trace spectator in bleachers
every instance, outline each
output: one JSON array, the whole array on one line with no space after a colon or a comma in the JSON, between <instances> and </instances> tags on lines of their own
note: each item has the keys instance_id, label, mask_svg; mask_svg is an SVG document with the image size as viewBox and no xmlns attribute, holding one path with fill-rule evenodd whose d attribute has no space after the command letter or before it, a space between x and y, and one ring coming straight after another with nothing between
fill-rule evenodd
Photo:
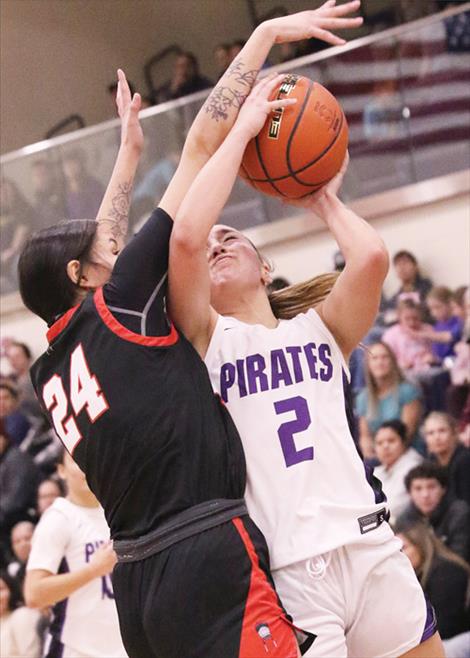
<instances>
[{"instance_id":1,"label":"spectator in bleachers","mask_svg":"<svg viewBox=\"0 0 470 658\"><path fill-rule=\"evenodd\" d=\"M59 480L55 479L53 476L42 481L38 488L37 497L37 512L39 517L50 507L56 498L65 495Z\"/></svg>"},{"instance_id":2,"label":"spectator in bleachers","mask_svg":"<svg viewBox=\"0 0 470 658\"><path fill-rule=\"evenodd\" d=\"M12 444L5 427L4 422L0 418L0 545L0 552L5 553L4 547L8 545L10 530L18 521L30 519L31 511L35 505L40 474L29 455L22 452Z\"/></svg>"},{"instance_id":3,"label":"spectator in bleachers","mask_svg":"<svg viewBox=\"0 0 470 658\"><path fill-rule=\"evenodd\" d=\"M31 169L31 180L33 188L34 200L34 230L39 230L42 228L46 228L65 218L66 214L65 199L64 182L59 178L56 167L54 164L44 159L40 159L33 162Z\"/></svg>"},{"instance_id":4,"label":"spectator in bleachers","mask_svg":"<svg viewBox=\"0 0 470 658\"><path fill-rule=\"evenodd\" d=\"M466 404L470 399L470 289L464 286L460 304L461 310L461 318L463 325L462 335L460 341L454 345L455 358L452 361L450 368L451 385L447 392L447 397L446 410L460 423L464 408Z\"/></svg>"},{"instance_id":5,"label":"spectator in bleachers","mask_svg":"<svg viewBox=\"0 0 470 658\"><path fill-rule=\"evenodd\" d=\"M470 508L465 501L456 499L448 489L449 479L446 470L437 464L427 461L415 467L405 476L404 483L411 500L410 503L397 519L397 524L404 525L420 521L425 521L431 525L436 535L452 550L465 559L470 559Z\"/></svg>"},{"instance_id":6,"label":"spectator in bleachers","mask_svg":"<svg viewBox=\"0 0 470 658\"><path fill-rule=\"evenodd\" d=\"M19 411L28 417L38 418L43 420L44 416L42 412L33 388L29 373L32 362L32 353L28 346L24 343L16 341L12 341L6 349L6 356L11 369L10 377L14 379L19 395Z\"/></svg>"},{"instance_id":7,"label":"spectator in bleachers","mask_svg":"<svg viewBox=\"0 0 470 658\"><path fill-rule=\"evenodd\" d=\"M22 606L18 591L13 580L6 572L0 571L0 657L5 658L41 658L41 643L39 634L36 630L41 617L39 612Z\"/></svg>"},{"instance_id":8,"label":"spectator in bleachers","mask_svg":"<svg viewBox=\"0 0 470 658\"><path fill-rule=\"evenodd\" d=\"M420 523L407 527L397 528L399 537L403 542L403 550L410 560L424 591L435 610L437 618L437 626L443 642L447 658L470 658L470 643L468 597L470 574L470 567L464 560L444 546L425 523Z\"/></svg>"},{"instance_id":9,"label":"spectator in bleachers","mask_svg":"<svg viewBox=\"0 0 470 658\"><path fill-rule=\"evenodd\" d=\"M383 335L383 341L388 344L396 355L400 368L407 374L415 374L428 369L434 360L430 339L422 336L420 332L433 328L422 321L422 308L412 299L406 298L400 300L397 305L398 323L386 330Z\"/></svg>"},{"instance_id":10,"label":"spectator in bleachers","mask_svg":"<svg viewBox=\"0 0 470 658\"><path fill-rule=\"evenodd\" d=\"M406 425L401 420L392 420L382 424L377 431L374 438L375 452L380 465L374 468L374 474L381 480L391 514L391 522L392 524L410 503L410 497L405 485L405 477L411 469L421 463L424 458L413 448L408 446Z\"/></svg>"},{"instance_id":11,"label":"spectator in bleachers","mask_svg":"<svg viewBox=\"0 0 470 658\"><path fill-rule=\"evenodd\" d=\"M447 414L442 412L432 412L426 419L424 426L424 434L427 447L432 459L440 465L447 469L449 477L449 489L452 495L466 501L470 506L470 449L459 443L458 429L455 420Z\"/></svg>"},{"instance_id":12,"label":"spectator in bleachers","mask_svg":"<svg viewBox=\"0 0 470 658\"><path fill-rule=\"evenodd\" d=\"M244 46L246 42L245 40L240 39L233 41L230 45L230 52L231 62L238 55Z\"/></svg>"},{"instance_id":13,"label":"spectator in bleachers","mask_svg":"<svg viewBox=\"0 0 470 658\"><path fill-rule=\"evenodd\" d=\"M221 77L233 59L231 55L231 44L227 43L220 43L214 48L213 52L214 60L216 64L217 68L217 78Z\"/></svg>"},{"instance_id":14,"label":"spectator in bleachers","mask_svg":"<svg viewBox=\"0 0 470 658\"><path fill-rule=\"evenodd\" d=\"M10 542L13 555L13 560L8 564L7 571L15 581L19 589L22 603L24 602L22 593L24 580L26 571L26 565L31 549L31 541L34 530L34 526L32 522L28 521L21 521L12 528Z\"/></svg>"},{"instance_id":15,"label":"spectator in bleachers","mask_svg":"<svg viewBox=\"0 0 470 658\"><path fill-rule=\"evenodd\" d=\"M416 257L410 252L406 250L400 250L393 256L393 265L397 276L401 284L399 290L387 301L386 305L388 310L387 319L388 324L395 320L393 314L400 300L405 299L410 299L418 305L424 307L426 297L433 285L430 279L421 275ZM426 322L429 318L425 317Z\"/></svg>"},{"instance_id":16,"label":"spectator in bleachers","mask_svg":"<svg viewBox=\"0 0 470 658\"><path fill-rule=\"evenodd\" d=\"M398 365L394 352L386 343L378 342L368 348L366 354L365 368L366 386L358 395L356 399L356 413L359 418L359 429L360 435L359 442L365 458L370 459L374 457L374 449L373 436L383 422L400 419L405 425L407 430L407 445L413 442L414 447L419 447L418 427L422 413L421 394L418 388L405 379Z\"/></svg>"},{"instance_id":17,"label":"spectator in bleachers","mask_svg":"<svg viewBox=\"0 0 470 658\"><path fill-rule=\"evenodd\" d=\"M467 317L467 312L466 308L468 304L468 295L469 287L465 285L464 286L460 286L452 292L451 303L452 311L452 315L461 318L464 324Z\"/></svg>"},{"instance_id":18,"label":"spectator in bleachers","mask_svg":"<svg viewBox=\"0 0 470 658\"><path fill-rule=\"evenodd\" d=\"M76 149L65 154L63 158L63 167L65 179L65 192L66 214L67 219L81 219L91 217L96 217L99 208L105 191L103 185L88 172L86 164L86 158L84 153L80 149Z\"/></svg>"},{"instance_id":19,"label":"spectator in bleachers","mask_svg":"<svg viewBox=\"0 0 470 658\"><path fill-rule=\"evenodd\" d=\"M31 424L26 415L19 410L20 402L18 390L13 382L5 379L0 381L0 419L2 419L11 441L14 445L19 446L26 436L31 427Z\"/></svg>"},{"instance_id":20,"label":"spectator in bleachers","mask_svg":"<svg viewBox=\"0 0 470 658\"><path fill-rule=\"evenodd\" d=\"M32 208L20 192L17 185L12 180L2 177L0 181L0 224L1 240L0 263L0 279L2 294L8 293L15 289L17 260L24 242L32 225L34 216Z\"/></svg>"},{"instance_id":21,"label":"spectator in bleachers","mask_svg":"<svg viewBox=\"0 0 470 658\"><path fill-rule=\"evenodd\" d=\"M190 52L181 52L176 58L172 76L170 80L156 90L156 102L159 103L182 97L213 86L212 81L200 74L198 60L194 54Z\"/></svg>"}]
</instances>

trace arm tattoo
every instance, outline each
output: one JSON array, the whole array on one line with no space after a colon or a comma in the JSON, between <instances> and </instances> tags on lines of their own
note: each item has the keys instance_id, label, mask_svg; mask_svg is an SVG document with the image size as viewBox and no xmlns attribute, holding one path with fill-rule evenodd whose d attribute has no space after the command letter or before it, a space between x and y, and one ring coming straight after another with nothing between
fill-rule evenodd
<instances>
[{"instance_id":1,"label":"arm tattoo","mask_svg":"<svg viewBox=\"0 0 470 658\"><path fill-rule=\"evenodd\" d=\"M220 119L227 120L229 111L233 107L239 110L249 94L258 74L258 70L243 71L244 62L239 59L233 62L229 67L224 77L234 83L242 87L242 89L233 88L232 86L223 85L219 85L215 87L206 101L205 106L205 111L210 114L212 119L219 121Z\"/></svg>"},{"instance_id":2,"label":"arm tattoo","mask_svg":"<svg viewBox=\"0 0 470 658\"><path fill-rule=\"evenodd\" d=\"M105 222L109 224L110 232L115 239L123 238L127 235L128 218L130 203L130 199L132 188L132 181L121 183L119 182L117 192L111 201L111 207L106 217L98 220L100 222Z\"/></svg>"}]
</instances>

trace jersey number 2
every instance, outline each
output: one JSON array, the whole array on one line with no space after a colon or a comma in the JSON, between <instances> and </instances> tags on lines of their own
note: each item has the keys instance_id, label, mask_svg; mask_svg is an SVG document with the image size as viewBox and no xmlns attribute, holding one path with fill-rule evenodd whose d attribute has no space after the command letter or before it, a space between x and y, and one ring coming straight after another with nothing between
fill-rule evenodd
<instances>
[{"instance_id":1,"label":"jersey number 2","mask_svg":"<svg viewBox=\"0 0 470 658\"><path fill-rule=\"evenodd\" d=\"M71 453L82 437L75 418L85 408L91 423L95 422L109 407L96 376L91 375L81 344L72 352L70 360L70 402L65 391L61 377L56 373L43 387L43 399L46 407L51 414L55 430L67 449ZM74 413L67 416L70 403Z\"/></svg>"},{"instance_id":2,"label":"jersey number 2","mask_svg":"<svg viewBox=\"0 0 470 658\"><path fill-rule=\"evenodd\" d=\"M295 412L295 418L280 425L278 429L278 433L285 462L287 467L292 466L301 462L314 459L314 448L311 446L298 450L295 443L294 434L307 430L311 423L310 415L306 399L300 396L290 398L273 403L277 415L283 414L289 412Z\"/></svg>"}]
</instances>

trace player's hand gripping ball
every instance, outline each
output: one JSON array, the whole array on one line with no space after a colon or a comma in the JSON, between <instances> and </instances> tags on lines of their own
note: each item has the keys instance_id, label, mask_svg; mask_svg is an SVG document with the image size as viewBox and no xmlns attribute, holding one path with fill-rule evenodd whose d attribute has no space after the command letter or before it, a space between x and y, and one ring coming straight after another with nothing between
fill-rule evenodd
<instances>
[{"instance_id":1,"label":"player's hand gripping ball","mask_svg":"<svg viewBox=\"0 0 470 658\"><path fill-rule=\"evenodd\" d=\"M245 151L240 172L241 177L255 188L267 194L286 199L298 199L313 193L334 177L339 171L346 155L348 143L348 126L342 109L335 97L321 85L302 76L288 74L271 96L271 100L278 98L297 98L297 104L271 112L258 135L250 141Z\"/></svg>"}]
</instances>

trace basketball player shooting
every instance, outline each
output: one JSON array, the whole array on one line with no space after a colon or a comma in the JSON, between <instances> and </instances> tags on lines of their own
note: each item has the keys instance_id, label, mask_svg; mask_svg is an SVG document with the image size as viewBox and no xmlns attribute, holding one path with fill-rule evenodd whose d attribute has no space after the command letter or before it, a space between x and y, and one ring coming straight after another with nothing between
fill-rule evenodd
<instances>
[{"instance_id":1,"label":"basketball player shooting","mask_svg":"<svg viewBox=\"0 0 470 658\"><path fill-rule=\"evenodd\" d=\"M268 541L274 582L295 623L318 636L305 656L320 658L442 658L444 654L431 607L427 603L411 565L387 522L388 510L379 482L367 474L353 441L346 411L344 384L350 354L370 328L377 313L383 281L388 269L388 254L378 233L339 200L338 193L347 165L347 157L339 173L319 191L300 202L324 221L345 257L346 266L328 292L323 285L317 303L313 301L318 280L312 280L308 298L297 295L295 285L290 290L296 311L282 321L274 314L265 289L270 280L270 267L244 235L228 226L214 225L227 201L238 172L246 146L259 131L272 111L281 107L269 98L284 76L273 76L258 83L248 98L227 138L195 179L177 214L170 247L170 299L172 315L206 362L213 385L226 404L239 430L247 460L247 502L250 513ZM285 114L296 111L295 102L286 99L282 107Z\"/></svg>"}]
</instances>

